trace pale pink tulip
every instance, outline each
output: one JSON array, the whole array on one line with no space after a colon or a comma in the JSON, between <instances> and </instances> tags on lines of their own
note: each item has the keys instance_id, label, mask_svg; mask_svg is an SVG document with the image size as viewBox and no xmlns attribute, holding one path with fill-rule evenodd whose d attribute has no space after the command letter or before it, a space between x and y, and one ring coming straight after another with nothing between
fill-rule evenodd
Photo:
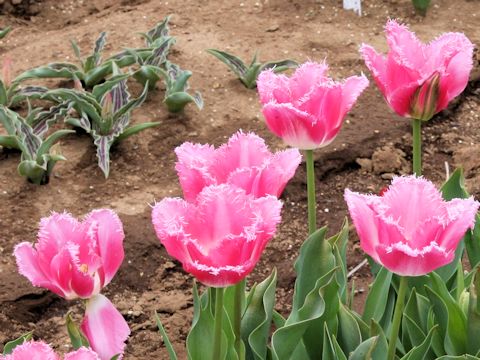
<instances>
[{"instance_id":1,"label":"pale pink tulip","mask_svg":"<svg viewBox=\"0 0 480 360\"><path fill-rule=\"evenodd\" d=\"M167 198L156 204L153 209L152 219L157 235L169 254L181 262L185 270L193 275L204 284L215 287L224 287L237 283L250 273L259 259L265 246L275 233L277 225L280 221L280 214L282 203L275 197L270 195L260 198L255 198L251 195L247 195L244 190L225 184L208 186L198 195L196 203L191 203L178 198Z\"/></svg>"},{"instance_id":2,"label":"pale pink tulip","mask_svg":"<svg viewBox=\"0 0 480 360\"><path fill-rule=\"evenodd\" d=\"M60 357L53 351L49 345L41 341L29 341L15 347L11 354L4 356L0 355L0 360L60 360ZM82 347L76 351L66 354L63 360L101 360L95 352L88 348Z\"/></svg>"},{"instance_id":3,"label":"pale pink tulip","mask_svg":"<svg viewBox=\"0 0 480 360\"><path fill-rule=\"evenodd\" d=\"M360 51L377 84L389 105L398 115L423 120L429 120L433 115L446 108L449 102L465 89L473 65L472 61L473 45L463 33L445 33L428 44L424 44L418 40L414 33L409 31L407 27L398 23L394 20L388 20L385 29L389 50L387 56L377 53L372 46L363 44Z\"/></svg>"},{"instance_id":4,"label":"pale pink tulip","mask_svg":"<svg viewBox=\"0 0 480 360\"><path fill-rule=\"evenodd\" d=\"M14 252L20 273L29 279L33 285L46 288L67 299L80 298L88 298L96 294L111 281L123 261L124 256L123 243L124 235L121 221L113 211L105 209L91 211L81 223L68 213L54 213L50 216L41 220L37 245L26 242L17 245Z\"/></svg>"},{"instance_id":5,"label":"pale pink tulip","mask_svg":"<svg viewBox=\"0 0 480 360\"><path fill-rule=\"evenodd\" d=\"M480 204L472 198L444 201L440 193L432 183L423 178L418 178L414 176L396 177L382 196L361 194L345 190L345 198L352 218L358 233L362 249L377 262L396 274L407 276L417 276L424 275L452 261L458 244L468 229L473 227L476 213Z\"/></svg>"},{"instance_id":6,"label":"pale pink tulip","mask_svg":"<svg viewBox=\"0 0 480 360\"><path fill-rule=\"evenodd\" d=\"M57 354L53 351L49 345L41 341L28 341L24 343L15 347L11 354L4 356L0 355L0 360L58 360L60 359Z\"/></svg>"},{"instance_id":7,"label":"pale pink tulip","mask_svg":"<svg viewBox=\"0 0 480 360\"><path fill-rule=\"evenodd\" d=\"M125 343L130 334L130 330L124 318L109 300L105 296L98 294L88 300L87 303L85 316L81 325L81 331L88 340L91 347L98 355L101 360L109 360L113 357L118 354L123 354ZM122 355L118 358L121 359Z\"/></svg>"},{"instance_id":8,"label":"pale pink tulip","mask_svg":"<svg viewBox=\"0 0 480 360\"><path fill-rule=\"evenodd\" d=\"M193 202L200 191L208 185L230 184L240 187L245 190L247 194L252 194L256 197L262 197L268 195L280 196L287 182L294 176L295 172L301 161L301 155L297 149L291 149L273 154L269 151L263 139L252 133L244 133L239 131L230 138L228 142L217 149L210 145L194 144L187 142L175 149L178 159L176 168L185 199Z\"/></svg>"},{"instance_id":9,"label":"pale pink tulip","mask_svg":"<svg viewBox=\"0 0 480 360\"><path fill-rule=\"evenodd\" d=\"M273 70L265 70L258 77L257 86L263 108L262 110L268 127L276 135L283 139L286 144L300 149L309 150L325 146L332 142L338 133L346 115L362 92L368 85L368 80L364 75L348 77L344 82L336 82L326 76L328 66L324 63L307 62L299 67L290 79L282 74L275 74Z\"/></svg>"}]
</instances>

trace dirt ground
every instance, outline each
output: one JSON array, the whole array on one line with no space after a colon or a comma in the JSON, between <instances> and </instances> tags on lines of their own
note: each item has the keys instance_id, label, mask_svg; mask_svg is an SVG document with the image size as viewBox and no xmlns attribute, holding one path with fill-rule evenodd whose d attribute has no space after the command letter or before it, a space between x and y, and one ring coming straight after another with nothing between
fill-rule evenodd
<instances>
[{"instance_id":1,"label":"dirt ground","mask_svg":"<svg viewBox=\"0 0 480 360\"><path fill-rule=\"evenodd\" d=\"M262 117L256 91L245 89L225 66L203 50L211 47L226 50L249 59L258 48L262 60L289 58L299 61L328 59L333 77L339 78L368 71L357 53L362 41L386 50L382 27L390 16L409 23L423 41L427 41L446 31L463 31L475 44L480 44L480 0L433 0L431 10L425 19L414 14L409 0L364 0L362 17L341 9L341 1L325 0L200 0L96 0L67 0L25 1L22 8L13 9L3 4L0 26L10 25L15 29L0 44L0 59L9 56L14 62L15 73L53 61L74 61L69 39L76 39L82 49L89 50L99 32L108 31L107 53L142 44L137 32L146 31L168 14L172 14L171 34L178 39L170 58L184 68L193 71L191 86L202 93L206 105L201 112L190 104L183 115L170 116L162 103L163 91L160 86L133 115L134 122L161 121L162 125L126 140L113 150L110 177L106 181L98 168L93 143L86 134L73 134L62 141L61 148L68 161L57 164L51 182L45 186L30 185L16 173L19 154L0 150L0 344L30 330L62 352L68 350L69 344L63 319L70 308L81 315L81 302L68 302L31 284L17 273L12 253L14 245L22 241L35 241L38 222L51 211L68 211L79 217L95 208L109 207L117 211L124 224L126 258L117 275L105 291L126 318L132 331L126 350L126 359L168 359L167 354L153 320L153 311L158 311L180 358L185 358L184 344L192 316L191 277L183 272L180 265L168 257L155 235L150 221L151 203L164 197L181 195L174 167L175 157L173 149L185 141L220 144L240 128L261 135L274 150L285 146L267 130ZM338 230L347 213L342 193L346 187L363 192L377 192L388 183L392 175L410 172L411 142L409 122L396 116L389 110L373 82L349 114L339 137L328 147L316 152L316 174L318 205L318 224L329 226L332 234ZM435 117L423 128L425 176L440 184L445 178L446 170L464 164L468 187L475 196L480 195L480 121L479 57L477 52L477 65L467 90L452 107ZM306 235L306 196L305 169L303 164L284 192L283 222L249 281L260 281L276 266L279 272L277 311L288 314L295 277L293 262ZM366 266L354 275L357 291L355 307L361 309L370 282L369 271ZM351 269L364 259L352 227L348 263ZM132 82L132 87L138 92L140 87Z\"/></svg>"}]
</instances>

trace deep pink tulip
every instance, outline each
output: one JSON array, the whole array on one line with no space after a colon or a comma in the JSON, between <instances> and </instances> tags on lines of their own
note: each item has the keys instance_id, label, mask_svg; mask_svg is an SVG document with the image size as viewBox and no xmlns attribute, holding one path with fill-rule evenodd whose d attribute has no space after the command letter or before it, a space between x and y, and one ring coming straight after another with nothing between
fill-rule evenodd
<instances>
[{"instance_id":1,"label":"deep pink tulip","mask_svg":"<svg viewBox=\"0 0 480 360\"><path fill-rule=\"evenodd\" d=\"M46 288L67 299L82 298L88 298L96 294L106 285L110 282L120 266L124 257L123 243L124 235L121 221L113 211L105 209L91 211L81 223L67 213L54 213L50 216L41 220L38 236L38 241L36 245L26 242L17 245L14 252L20 273L29 279L33 285Z\"/></svg>"},{"instance_id":2,"label":"deep pink tulip","mask_svg":"<svg viewBox=\"0 0 480 360\"><path fill-rule=\"evenodd\" d=\"M0 360L60 360L60 358L52 349L49 345L41 341L29 341L17 346L16 346L11 354L4 356L0 355ZM83 347L78 350L65 355L64 360L101 360L96 353L89 349Z\"/></svg>"},{"instance_id":3,"label":"deep pink tulip","mask_svg":"<svg viewBox=\"0 0 480 360\"><path fill-rule=\"evenodd\" d=\"M224 287L237 283L250 273L259 259L265 246L275 233L277 225L280 221L280 214L282 203L275 197L270 195L260 198L255 198L239 188L224 184L205 187L198 196L196 203L190 203L178 198L167 198L156 204L153 209L152 220L157 235L169 254L181 262L185 270L193 275L204 284L215 287Z\"/></svg>"},{"instance_id":4,"label":"deep pink tulip","mask_svg":"<svg viewBox=\"0 0 480 360\"><path fill-rule=\"evenodd\" d=\"M309 150L326 146L334 140L340 129L347 112L351 109L357 98L368 85L368 80L364 75L348 77L344 82L336 82L326 76L328 66L324 63L307 62L299 67L290 79L282 74L275 74L273 70L265 70L258 77L257 86L263 108L262 110L268 127L276 135L283 139L286 144L300 149Z\"/></svg>"},{"instance_id":5,"label":"deep pink tulip","mask_svg":"<svg viewBox=\"0 0 480 360\"><path fill-rule=\"evenodd\" d=\"M372 46L363 44L360 51L377 84L389 105L398 115L423 120L429 120L433 115L446 108L449 102L465 89L473 65L472 61L473 45L463 33L445 33L428 44L424 44L418 40L414 33L409 31L406 26L398 23L394 20L388 20L385 29L389 50L387 56L377 53Z\"/></svg>"},{"instance_id":6,"label":"deep pink tulip","mask_svg":"<svg viewBox=\"0 0 480 360\"><path fill-rule=\"evenodd\" d=\"M199 192L206 186L226 183L240 187L245 190L247 194L252 194L256 197L262 197L268 195L280 196L287 182L294 176L295 172L301 161L301 155L297 149L291 149L273 154L269 151L263 139L253 133L244 133L239 131L230 138L228 142L217 149L210 145L194 144L187 142L175 149L178 159L176 168L184 194L184 198L188 201L194 201Z\"/></svg>"},{"instance_id":7,"label":"deep pink tulip","mask_svg":"<svg viewBox=\"0 0 480 360\"><path fill-rule=\"evenodd\" d=\"M81 331L88 340L91 347L99 356L101 360L109 360L113 357L118 354L123 354L125 343L130 334L130 330L126 322L123 317L110 301L104 295L98 294L87 300L86 313L81 325ZM121 359L122 355L118 358Z\"/></svg>"},{"instance_id":8,"label":"deep pink tulip","mask_svg":"<svg viewBox=\"0 0 480 360\"><path fill-rule=\"evenodd\" d=\"M361 194L345 190L345 198L352 218L358 233L362 249L376 261L394 273L405 276L417 276L424 275L451 262L454 258L456 248L466 231L474 226L475 216L480 204L472 198L466 199L454 199L450 201L444 201L440 193L432 183L423 178L418 178L414 176L396 177L382 196Z\"/></svg>"}]
</instances>

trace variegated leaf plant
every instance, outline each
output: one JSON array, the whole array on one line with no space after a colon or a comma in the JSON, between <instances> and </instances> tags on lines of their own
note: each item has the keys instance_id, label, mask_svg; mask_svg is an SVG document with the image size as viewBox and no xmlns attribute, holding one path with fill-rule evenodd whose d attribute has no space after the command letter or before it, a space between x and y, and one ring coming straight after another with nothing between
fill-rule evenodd
<instances>
[{"instance_id":1,"label":"variegated leaf plant","mask_svg":"<svg viewBox=\"0 0 480 360\"><path fill-rule=\"evenodd\" d=\"M19 115L19 114L0 104L0 122L7 131L7 135L0 136L0 146L21 150L21 161L18 167L19 174L27 178L30 182L41 185L48 183L50 175L56 162L60 160L66 160L63 156L53 149L54 144L63 136L75 132L72 130L58 130L47 136L47 130L51 124L66 116L69 110L70 105L65 102L52 107L47 111L42 111L42 109L31 110L25 119Z\"/></svg>"},{"instance_id":2,"label":"variegated leaf plant","mask_svg":"<svg viewBox=\"0 0 480 360\"><path fill-rule=\"evenodd\" d=\"M67 122L74 126L82 128L93 137L97 150L98 164L106 177L108 177L110 168L110 148L116 143L143 130L161 124L157 122L140 123L129 127L132 110L141 105L146 98L148 90L148 82L138 98L132 99L128 91L126 82L130 74L123 74L114 63L113 68L113 76L101 84L95 85L90 93L78 87L78 84L75 89L56 89L48 91L42 98L45 99L60 102L68 101L79 117L75 118L69 118Z\"/></svg>"},{"instance_id":3,"label":"variegated leaf plant","mask_svg":"<svg viewBox=\"0 0 480 360\"><path fill-rule=\"evenodd\" d=\"M272 69L276 72L282 72L288 69L297 67L298 65L295 61L286 59L287 60L274 61L263 63L257 62L257 54L256 52L251 62L248 66L238 57L223 51L212 49L208 49L207 52L214 56L226 65L237 75L240 80L247 88L252 89L256 87L256 81L260 72L267 69Z\"/></svg>"}]
</instances>

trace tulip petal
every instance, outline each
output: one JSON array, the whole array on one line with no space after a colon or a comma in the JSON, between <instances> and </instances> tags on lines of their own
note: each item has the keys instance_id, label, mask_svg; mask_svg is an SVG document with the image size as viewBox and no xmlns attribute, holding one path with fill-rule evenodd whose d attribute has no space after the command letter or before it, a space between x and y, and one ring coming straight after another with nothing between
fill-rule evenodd
<instances>
[{"instance_id":1,"label":"tulip petal","mask_svg":"<svg viewBox=\"0 0 480 360\"><path fill-rule=\"evenodd\" d=\"M452 261L454 257L454 251L446 252L444 248L433 243L422 249L411 249L406 243L398 243L387 247L381 245L377 246L376 250L380 258L383 265L391 271L402 276L421 276L433 271L442 266L446 265Z\"/></svg>"},{"instance_id":2,"label":"tulip petal","mask_svg":"<svg viewBox=\"0 0 480 360\"><path fill-rule=\"evenodd\" d=\"M424 66L426 57L425 55L426 50L425 45L421 43L413 32L409 31L408 27L390 18L385 27L387 42L390 49L390 55L394 57L395 62L411 70L421 69Z\"/></svg>"},{"instance_id":3,"label":"tulip petal","mask_svg":"<svg viewBox=\"0 0 480 360\"><path fill-rule=\"evenodd\" d=\"M345 189L344 197L348 207L350 215L353 221L360 240L362 249L377 262L380 262L376 249L380 242L378 231L379 224L377 219L376 214L372 208L377 201L377 197L370 195L365 195L350 191L349 189Z\"/></svg>"},{"instance_id":4,"label":"tulip petal","mask_svg":"<svg viewBox=\"0 0 480 360\"><path fill-rule=\"evenodd\" d=\"M291 95L288 88L289 78L282 74L275 74L272 69L267 69L260 73L257 79L257 88L259 95L261 103L265 104L270 102L281 103L287 103L291 102Z\"/></svg>"},{"instance_id":5,"label":"tulip petal","mask_svg":"<svg viewBox=\"0 0 480 360\"><path fill-rule=\"evenodd\" d=\"M124 251L123 247L124 233L122 224L117 214L111 210L107 209L100 209L90 212L84 221L90 230L88 234L94 240L98 247L99 256L102 258L102 268L104 276L103 286L107 285L112 279L116 273L124 259Z\"/></svg>"},{"instance_id":6,"label":"tulip petal","mask_svg":"<svg viewBox=\"0 0 480 360\"><path fill-rule=\"evenodd\" d=\"M82 347L76 351L72 352L69 353L65 355L64 360L101 360L99 356L95 352L90 349L83 347Z\"/></svg>"},{"instance_id":7,"label":"tulip petal","mask_svg":"<svg viewBox=\"0 0 480 360\"><path fill-rule=\"evenodd\" d=\"M63 297L66 296L65 292L55 284L51 280L44 272L39 263L38 252L34 249L32 244L27 242L19 243L15 248L14 253L20 274L24 276L35 286L45 288Z\"/></svg>"},{"instance_id":8,"label":"tulip petal","mask_svg":"<svg viewBox=\"0 0 480 360\"><path fill-rule=\"evenodd\" d=\"M447 249L456 248L459 242L463 237L467 231L469 229L473 228L475 224L475 217L480 204L471 197L467 199L453 199L446 204L447 219L446 220L447 224L444 229L438 241L439 245L440 245Z\"/></svg>"},{"instance_id":9,"label":"tulip petal","mask_svg":"<svg viewBox=\"0 0 480 360\"><path fill-rule=\"evenodd\" d=\"M316 134L326 134L326 127L324 123L316 120L312 115L294 108L291 104L278 104L268 103L263 107L262 111L266 120L267 125L272 132L283 139L285 143L293 147L305 150L314 149L320 146L312 139L311 132L314 127L316 128Z\"/></svg>"},{"instance_id":10,"label":"tulip petal","mask_svg":"<svg viewBox=\"0 0 480 360\"><path fill-rule=\"evenodd\" d=\"M289 86L292 98L291 102L295 104L297 101L301 101L305 97L309 97L309 94L316 89L318 85L328 82L326 74L328 70L328 66L325 62L321 63L311 62L306 62L297 68L289 81Z\"/></svg>"},{"instance_id":11,"label":"tulip petal","mask_svg":"<svg viewBox=\"0 0 480 360\"><path fill-rule=\"evenodd\" d=\"M17 346L16 346L11 354L4 357L0 355L0 359L9 360L59 360L59 358L51 348L50 346L45 343L41 341L29 341Z\"/></svg>"},{"instance_id":12,"label":"tulip petal","mask_svg":"<svg viewBox=\"0 0 480 360\"><path fill-rule=\"evenodd\" d=\"M216 179L210 174L210 166L215 160L215 154L216 152L213 146L209 145L194 144L187 142L175 149L178 160L175 166L183 192L184 196L187 201L194 201L199 192L206 186L211 185L216 183Z\"/></svg>"},{"instance_id":13,"label":"tulip petal","mask_svg":"<svg viewBox=\"0 0 480 360\"><path fill-rule=\"evenodd\" d=\"M100 293L88 300L86 308L86 313L81 325L81 331L87 339L92 349L97 353L101 360L109 360L114 356L118 354L123 354L126 340L130 334L130 330L126 322L123 317L109 300Z\"/></svg>"},{"instance_id":14,"label":"tulip petal","mask_svg":"<svg viewBox=\"0 0 480 360\"><path fill-rule=\"evenodd\" d=\"M253 133L244 133L240 131L231 136L227 144L222 145L216 152L215 160L212 164L211 171L219 183L224 183L227 181L229 174L237 169L243 168L260 166L271 157L271 154L262 138Z\"/></svg>"},{"instance_id":15,"label":"tulip petal","mask_svg":"<svg viewBox=\"0 0 480 360\"><path fill-rule=\"evenodd\" d=\"M374 48L366 44L361 44L360 52L364 60L367 67L371 72L378 87L380 88L381 92L385 94L387 89L387 62L386 57L376 52Z\"/></svg>"}]
</instances>

